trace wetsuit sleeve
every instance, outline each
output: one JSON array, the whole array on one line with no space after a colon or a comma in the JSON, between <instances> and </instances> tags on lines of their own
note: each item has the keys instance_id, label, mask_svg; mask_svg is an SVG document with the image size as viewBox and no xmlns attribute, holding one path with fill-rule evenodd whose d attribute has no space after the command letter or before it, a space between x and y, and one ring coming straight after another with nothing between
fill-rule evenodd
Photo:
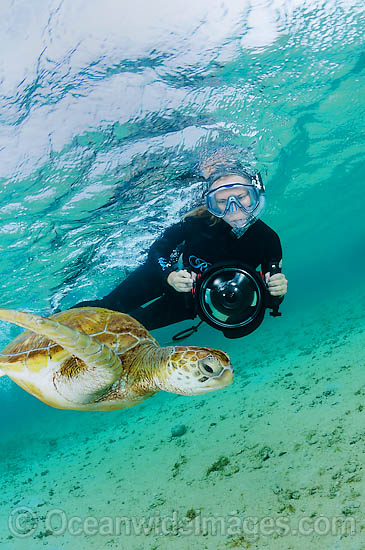
<instances>
[{"instance_id":1,"label":"wetsuit sleeve","mask_svg":"<svg viewBox=\"0 0 365 550\"><path fill-rule=\"evenodd\" d=\"M264 274L270 270L270 263L273 261L278 262L282 260L282 248L281 244L280 239L276 232L269 228L265 236L263 253L261 263L262 270Z\"/></svg>"},{"instance_id":2,"label":"wetsuit sleeve","mask_svg":"<svg viewBox=\"0 0 365 550\"><path fill-rule=\"evenodd\" d=\"M276 232L269 228L266 235L263 258L261 264L262 272L264 274L270 271L270 263L274 261L277 262L281 262L282 258L282 248L281 244L280 239ZM273 297L267 292L267 303L268 307L272 307L276 304L280 303L285 299L282 296L279 300L277 297Z\"/></svg>"},{"instance_id":3,"label":"wetsuit sleeve","mask_svg":"<svg viewBox=\"0 0 365 550\"><path fill-rule=\"evenodd\" d=\"M168 228L164 232L151 246L148 253L148 261L152 267L154 267L161 276L162 280L166 283L168 275L174 270L170 258L172 253L176 248L177 246L185 241L187 235L186 222L180 222Z\"/></svg>"}]
</instances>

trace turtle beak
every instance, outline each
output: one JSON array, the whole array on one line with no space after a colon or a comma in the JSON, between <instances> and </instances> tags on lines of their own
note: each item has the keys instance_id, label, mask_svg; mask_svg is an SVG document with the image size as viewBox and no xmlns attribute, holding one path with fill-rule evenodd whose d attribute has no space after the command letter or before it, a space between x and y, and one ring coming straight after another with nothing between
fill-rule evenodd
<instances>
[{"instance_id":1,"label":"turtle beak","mask_svg":"<svg viewBox=\"0 0 365 550\"><path fill-rule=\"evenodd\" d=\"M220 380L223 388L233 383L234 377L234 373L232 365L231 364L226 368L225 368L220 377Z\"/></svg>"}]
</instances>

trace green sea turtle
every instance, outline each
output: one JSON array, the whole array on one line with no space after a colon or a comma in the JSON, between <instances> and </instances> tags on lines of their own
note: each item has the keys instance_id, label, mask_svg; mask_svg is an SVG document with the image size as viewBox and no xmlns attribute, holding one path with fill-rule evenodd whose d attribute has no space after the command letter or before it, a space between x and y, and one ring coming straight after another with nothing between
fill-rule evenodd
<instances>
[{"instance_id":1,"label":"green sea turtle","mask_svg":"<svg viewBox=\"0 0 365 550\"><path fill-rule=\"evenodd\" d=\"M56 408L80 410L111 410L135 406L160 390L185 395L196 395L220 389L232 383L233 373L229 358L224 352L215 349L178 346L162 347L140 323L128 315L102 308L89 307L67 310L46 318L33 314L4 309L0 309L0 320L11 322L28 329L13 340L0 354L0 376L7 375L21 387L45 403Z\"/></svg>"}]
</instances>

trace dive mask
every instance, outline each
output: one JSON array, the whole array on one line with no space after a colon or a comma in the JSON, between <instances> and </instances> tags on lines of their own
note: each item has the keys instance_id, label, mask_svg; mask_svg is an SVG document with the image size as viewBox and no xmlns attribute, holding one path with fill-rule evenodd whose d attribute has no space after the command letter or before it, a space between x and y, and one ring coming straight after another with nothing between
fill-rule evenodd
<instances>
[{"instance_id":1,"label":"dive mask","mask_svg":"<svg viewBox=\"0 0 365 550\"><path fill-rule=\"evenodd\" d=\"M223 218L229 213L233 212L239 209L249 216L254 216L256 219L262 211L264 206L264 188L259 172L252 179L250 183L235 182L222 185L207 192L205 198L206 206L210 213L219 218Z\"/></svg>"}]
</instances>

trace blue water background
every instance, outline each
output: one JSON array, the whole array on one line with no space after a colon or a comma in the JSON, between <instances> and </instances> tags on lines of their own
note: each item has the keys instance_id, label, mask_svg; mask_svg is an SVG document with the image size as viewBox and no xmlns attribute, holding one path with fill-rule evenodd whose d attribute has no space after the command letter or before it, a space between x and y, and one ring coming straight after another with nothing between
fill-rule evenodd
<instances>
[{"instance_id":1,"label":"blue water background","mask_svg":"<svg viewBox=\"0 0 365 550\"><path fill-rule=\"evenodd\" d=\"M294 2L143 1L127 3L110 0L100 2L80 0L49 1L3 0L1 5L0 106L0 234L1 306L49 314L57 308L66 309L80 300L101 297L113 289L129 271L142 262L150 244L166 228L199 202L200 177L197 167L203 157L217 147L227 146L246 151L247 158L261 171L267 187L267 210L262 218L280 234L284 250L284 269L291 286L282 310L294 323L301 311L327 296L340 297L351 287L354 294L363 286L364 260L364 141L363 126L364 106L363 3L358 1ZM72 426L81 414L51 410L6 379L1 379L3 437L38 426L42 432L45 419L62 418ZM5 346L20 330L1 322L0 346ZM213 332L202 332L202 344L209 345Z\"/></svg>"}]
</instances>

